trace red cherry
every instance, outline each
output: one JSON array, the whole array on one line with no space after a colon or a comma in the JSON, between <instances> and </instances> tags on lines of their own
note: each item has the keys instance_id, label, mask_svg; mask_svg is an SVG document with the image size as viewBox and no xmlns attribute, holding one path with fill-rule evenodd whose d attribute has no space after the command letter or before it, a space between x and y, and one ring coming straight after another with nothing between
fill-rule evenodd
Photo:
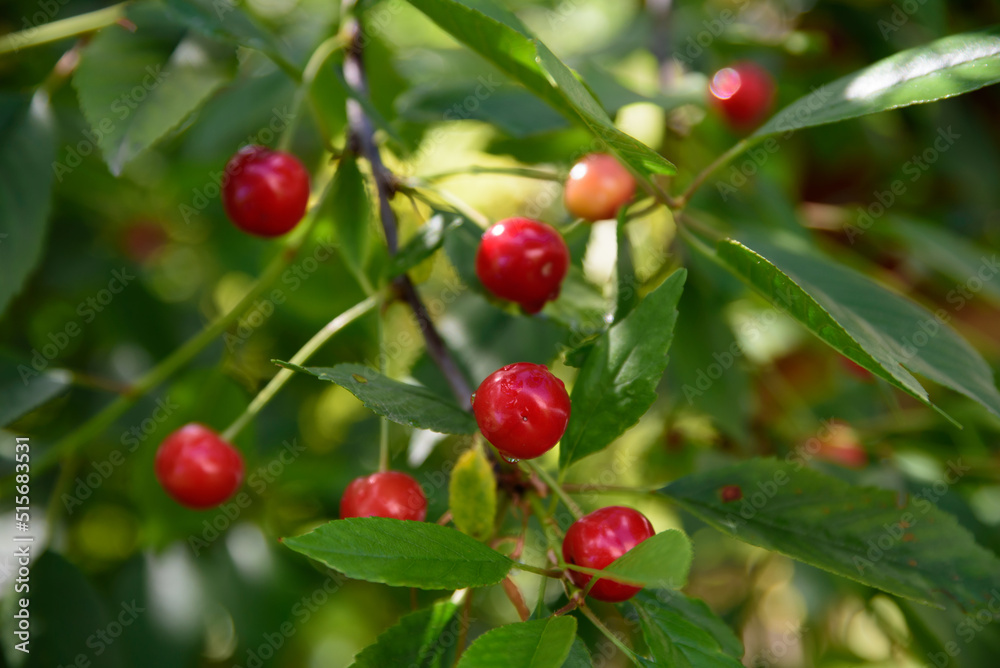
<instances>
[{"instance_id":1,"label":"red cherry","mask_svg":"<svg viewBox=\"0 0 1000 668\"><path fill-rule=\"evenodd\" d=\"M643 514L629 507L609 506L595 511L579 519L570 526L565 535L562 551L565 563L601 570L643 541L653 536L655 532L650 522ZM598 580L590 590L589 596L602 601L619 602L628 600L642 589L603 578ZM585 588L593 576L589 574L568 570L569 576L578 587Z\"/></svg>"},{"instance_id":2,"label":"red cherry","mask_svg":"<svg viewBox=\"0 0 1000 668\"><path fill-rule=\"evenodd\" d=\"M249 233L264 237L272 237L284 234L293 229L304 216L309 196L309 174L300 162L291 154L258 146L248 146L235 154L225 168L226 176L223 186L223 202L227 215L237 227Z\"/></svg>"},{"instance_id":3,"label":"red cherry","mask_svg":"<svg viewBox=\"0 0 1000 668\"><path fill-rule=\"evenodd\" d=\"M488 376L481 384L473 397L473 411L480 430L486 439L509 459L530 459L540 456L555 446L565 431L571 411L570 399L561 380L552 375L545 366L522 362L505 366Z\"/></svg>"},{"instance_id":4,"label":"red cherry","mask_svg":"<svg viewBox=\"0 0 1000 668\"><path fill-rule=\"evenodd\" d=\"M405 520L423 521L426 516L427 500L418 482L411 476L401 472L385 471L354 479L347 487L340 501L340 517L344 519L354 517L368 517L372 516Z\"/></svg>"},{"instance_id":5,"label":"red cherry","mask_svg":"<svg viewBox=\"0 0 1000 668\"><path fill-rule=\"evenodd\" d=\"M564 188L564 199L567 210L574 216L589 221L603 220L616 218L619 209L634 197L636 182L630 172L613 157L607 154L596 153L585 156L572 167Z\"/></svg>"},{"instance_id":6,"label":"red cherry","mask_svg":"<svg viewBox=\"0 0 1000 668\"><path fill-rule=\"evenodd\" d=\"M219 505L233 494L242 483L244 468L243 460L239 451L208 427L197 423L191 423L171 433L160 445L155 457L154 468L157 479L166 492L180 504L190 508L202 510Z\"/></svg>"},{"instance_id":7,"label":"red cherry","mask_svg":"<svg viewBox=\"0 0 1000 668\"><path fill-rule=\"evenodd\" d=\"M569 251L560 234L553 228L543 223L525 218L509 218L494 224L483 235L476 256L476 274L485 287L498 297L519 303L526 313L539 312L546 302L557 298L569 263Z\"/></svg>"},{"instance_id":8,"label":"red cherry","mask_svg":"<svg viewBox=\"0 0 1000 668\"><path fill-rule=\"evenodd\" d=\"M753 62L741 62L718 71L713 77L710 89L713 103L719 108L727 121L735 129L742 132L756 128L772 110L775 93L775 83L769 72Z\"/></svg>"}]
</instances>

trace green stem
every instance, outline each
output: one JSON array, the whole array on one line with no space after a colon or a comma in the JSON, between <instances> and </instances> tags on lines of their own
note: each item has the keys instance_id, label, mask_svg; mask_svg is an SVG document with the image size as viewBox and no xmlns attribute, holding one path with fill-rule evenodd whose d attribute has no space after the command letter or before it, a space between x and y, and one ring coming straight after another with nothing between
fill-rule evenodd
<instances>
[{"instance_id":1,"label":"green stem","mask_svg":"<svg viewBox=\"0 0 1000 668\"><path fill-rule=\"evenodd\" d=\"M338 33L322 42L313 52L303 70L301 76L301 81L297 89L292 106L289 123L279 139L277 148L281 150L287 150L290 145L301 115L301 111L304 101L311 96L311 87L317 75L322 67L331 56L348 45L350 41L343 35Z\"/></svg>"},{"instance_id":2,"label":"green stem","mask_svg":"<svg viewBox=\"0 0 1000 668\"><path fill-rule=\"evenodd\" d=\"M16 52L21 49L33 47L101 29L113 24L123 17L128 1L113 6L72 17L29 28L0 37L0 55Z\"/></svg>"},{"instance_id":3,"label":"green stem","mask_svg":"<svg viewBox=\"0 0 1000 668\"><path fill-rule=\"evenodd\" d=\"M734 158L749 148L753 143L749 137L740 141L724 153L718 157L698 174L683 193L675 200L676 208L683 208L689 202L691 198L698 189L707 179L710 175Z\"/></svg>"},{"instance_id":4,"label":"green stem","mask_svg":"<svg viewBox=\"0 0 1000 668\"><path fill-rule=\"evenodd\" d=\"M560 499L577 520L584 515L579 507L562 488L558 482L542 467L532 460L526 460L521 463L541 478L547 485Z\"/></svg>"},{"instance_id":5,"label":"green stem","mask_svg":"<svg viewBox=\"0 0 1000 668\"><path fill-rule=\"evenodd\" d=\"M595 626L602 633L607 637L636 665L641 667L642 665L633 650L627 646L612 632L603 623L582 601L578 608Z\"/></svg>"},{"instance_id":6,"label":"green stem","mask_svg":"<svg viewBox=\"0 0 1000 668\"><path fill-rule=\"evenodd\" d=\"M546 569L521 563L517 563L515 567L522 570L540 575L549 578L558 579L563 576L563 571L560 569Z\"/></svg>"},{"instance_id":7,"label":"green stem","mask_svg":"<svg viewBox=\"0 0 1000 668\"><path fill-rule=\"evenodd\" d=\"M61 458L70 455L101 434L141 398L164 382L189 362L203 349L220 335L252 306L255 300L279 278L295 258L310 234L318 218L317 213L329 191L329 183L306 221L287 238L285 246L269 264L253 286L234 308L219 317L148 372L134 384L130 392L119 397L77 429L57 442L40 458L36 470L40 473L50 468Z\"/></svg>"},{"instance_id":8,"label":"green stem","mask_svg":"<svg viewBox=\"0 0 1000 668\"><path fill-rule=\"evenodd\" d=\"M565 181L565 174L530 168L516 167L502 167L473 166L444 171L424 176L418 178L426 184L456 176L493 174L513 176L558 182Z\"/></svg>"},{"instance_id":9,"label":"green stem","mask_svg":"<svg viewBox=\"0 0 1000 668\"><path fill-rule=\"evenodd\" d=\"M338 315L319 331L288 361L298 366L304 363L333 336L345 327L370 311L380 303L378 296L371 296ZM228 441L233 440L242 430L281 389L295 373L291 370L283 368L276 374L251 402L246 409L222 434L222 438Z\"/></svg>"},{"instance_id":10,"label":"green stem","mask_svg":"<svg viewBox=\"0 0 1000 668\"><path fill-rule=\"evenodd\" d=\"M380 439L379 460L378 471L383 472L388 471L390 462L389 451L389 422L387 418L383 416L380 419ZM378 331L377 339L379 347L378 362L378 371L384 375L385 371L383 362L382 347L384 340L384 313L379 313L377 329Z\"/></svg>"}]
</instances>

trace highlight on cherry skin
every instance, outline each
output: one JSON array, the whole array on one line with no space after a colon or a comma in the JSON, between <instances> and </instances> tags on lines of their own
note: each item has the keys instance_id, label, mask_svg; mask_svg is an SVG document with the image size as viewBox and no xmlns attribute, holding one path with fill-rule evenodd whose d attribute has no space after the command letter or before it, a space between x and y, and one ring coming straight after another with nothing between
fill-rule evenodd
<instances>
[{"instance_id":1,"label":"highlight on cherry skin","mask_svg":"<svg viewBox=\"0 0 1000 668\"><path fill-rule=\"evenodd\" d=\"M509 461L536 458L553 448L561 438L568 424L571 408L570 399L562 381L551 374L546 366L523 362L502 367L487 377L473 395L473 412L480 430L485 438Z\"/></svg>"},{"instance_id":2,"label":"highlight on cherry skin","mask_svg":"<svg viewBox=\"0 0 1000 668\"><path fill-rule=\"evenodd\" d=\"M225 169L226 177L222 190L222 199L227 216L241 230L262 237L276 237L291 231L304 217L309 197L309 173L296 157L286 152L272 150L261 146L251 145L240 150L228 162Z\"/></svg>"},{"instance_id":3,"label":"highlight on cherry skin","mask_svg":"<svg viewBox=\"0 0 1000 668\"><path fill-rule=\"evenodd\" d=\"M405 520L423 521L426 516L427 500L419 483L410 475L396 471L384 471L354 479L346 488L340 503L340 519L372 516Z\"/></svg>"},{"instance_id":4,"label":"highlight on cherry skin","mask_svg":"<svg viewBox=\"0 0 1000 668\"><path fill-rule=\"evenodd\" d=\"M630 172L613 156L601 153L593 153L584 157L572 167L564 187L564 200L566 208L571 215L589 221L612 219L617 217L619 209L633 198L636 188L636 181Z\"/></svg>"},{"instance_id":5,"label":"highlight on cherry skin","mask_svg":"<svg viewBox=\"0 0 1000 668\"><path fill-rule=\"evenodd\" d=\"M594 511L575 521L566 532L562 548L563 558L566 563L594 569L603 569L640 543L654 535L655 531L647 518L637 510L622 506L609 506ZM589 596L605 602L622 602L634 596L641 588L612 581L601 577L590 590ZM593 575L568 569L569 578L579 587L585 589Z\"/></svg>"},{"instance_id":6,"label":"highlight on cherry skin","mask_svg":"<svg viewBox=\"0 0 1000 668\"><path fill-rule=\"evenodd\" d=\"M735 130L744 132L754 129L770 114L774 103L776 86L773 78L767 70L753 62L746 61L736 63L715 73L710 87L711 101L722 113L726 121Z\"/></svg>"},{"instance_id":7,"label":"highlight on cherry skin","mask_svg":"<svg viewBox=\"0 0 1000 668\"><path fill-rule=\"evenodd\" d=\"M155 456L154 469L158 481L165 491L181 505L198 510L203 510L217 506L231 497L242 483L244 472L244 461L239 451L210 428L198 423L190 423L171 433L160 445Z\"/></svg>"},{"instance_id":8,"label":"highlight on cherry skin","mask_svg":"<svg viewBox=\"0 0 1000 668\"><path fill-rule=\"evenodd\" d=\"M531 219L515 217L499 221L484 232L475 259L476 274L482 284L497 297L518 303L526 313L533 314L541 310L547 302L557 298L569 264L569 251L561 235L551 226Z\"/></svg>"}]
</instances>

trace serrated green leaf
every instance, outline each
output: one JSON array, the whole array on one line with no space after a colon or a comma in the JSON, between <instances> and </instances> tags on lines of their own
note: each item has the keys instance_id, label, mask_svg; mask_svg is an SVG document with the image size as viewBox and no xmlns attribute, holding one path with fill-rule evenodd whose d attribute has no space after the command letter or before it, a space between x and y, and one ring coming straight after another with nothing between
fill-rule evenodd
<instances>
[{"instance_id":1,"label":"serrated green leaf","mask_svg":"<svg viewBox=\"0 0 1000 668\"><path fill-rule=\"evenodd\" d=\"M948 36L922 46L900 52L815 90L778 113L753 134L751 141L804 128L840 121L878 112L952 97L1000 82L1000 28L995 27L984 30Z\"/></svg>"},{"instance_id":2,"label":"serrated green leaf","mask_svg":"<svg viewBox=\"0 0 1000 668\"><path fill-rule=\"evenodd\" d=\"M560 668L569 655L576 633L576 618L565 616L511 624L494 629L477 638L462 655L457 668L507 668L514 666L521 668Z\"/></svg>"},{"instance_id":3,"label":"serrated green leaf","mask_svg":"<svg viewBox=\"0 0 1000 668\"><path fill-rule=\"evenodd\" d=\"M805 468L802 459L791 456L787 463L772 459L754 459L723 468L685 476L663 488L660 492L719 530L739 540L771 550L887 592L937 607L960 606L966 609L977 609L1000 594L1000 559L976 543L970 533L958 524L954 517L936 508L928 499L918 495L900 504L897 492L853 485ZM720 489L738 485L742 498L724 503ZM966 474L960 459L950 464L949 479Z\"/></svg>"},{"instance_id":4,"label":"serrated green leaf","mask_svg":"<svg viewBox=\"0 0 1000 668\"><path fill-rule=\"evenodd\" d=\"M473 447L460 456L451 472L449 483L449 506L455 526L461 531L479 540L484 540L490 537L493 533L497 504L497 485L492 466L479 447Z\"/></svg>"},{"instance_id":5,"label":"serrated green leaf","mask_svg":"<svg viewBox=\"0 0 1000 668\"><path fill-rule=\"evenodd\" d=\"M481 55L569 119L581 123L634 171L648 181L655 174L673 174L676 170L672 164L653 150L617 129L601 105L567 66L558 59L509 12L487 0L407 0L456 39Z\"/></svg>"},{"instance_id":6,"label":"serrated green leaf","mask_svg":"<svg viewBox=\"0 0 1000 668\"><path fill-rule=\"evenodd\" d=\"M785 248L761 239L754 239L746 244L731 239L718 242L716 253L725 266L843 355L928 405L933 406L925 390L910 372L920 374L973 399L1000 417L1000 394L994 385L992 371L980 354L946 324L953 317L946 311L931 312L904 297L893 293L864 276L814 253Z\"/></svg>"},{"instance_id":7,"label":"serrated green leaf","mask_svg":"<svg viewBox=\"0 0 1000 668\"><path fill-rule=\"evenodd\" d=\"M686 584L692 558L692 549L690 541L682 531L669 529L658 533L637 545L607 566L602 570L607 573L621 576L623 582L639 586L662 589L678 589Z\"/></svg>"},{"instance_id":8,"label":"serrated green leaf","mask_svg":"<svg viewBox=\"0 0 1000 668\"><path fill-rule=\"evenodd\" d=\"M386 277L391 279L408 271L430 257L443 245L446 235L462 225L463 219L458 216L437 212L419 228L416 233L398 252L391 260L386 269Z\"/></svg>"},{"instance_id":9,"label":"serrated green leaf","mask_svg":"<svg viewBox=\"0 0 1000 668\"><path fill-rule=\"evenodd\" d=\"M725 623L714 615L702 601L689 598L678 592L671 592L667 598L650 592L640 592L631 602L639 619L647 645L656 664L680 668L741 668L740 660L744 652L741 644Z\"/></svg>"},{"instance_id":10,"label":"serrated green leaf","mask_svg":"<svg viewBox=\"0 0 1000 668\"><path fill-rule=\"evenodd\" d=\"M472 414L446 399L422 386L408 384L390 379L368 367L356 364L341 364L330 368L311 367L307 368L276 360L279 366L335 383L345 388L363 402L365 406L377 414L399 424L450 434L471 434L476 432L478 427Z\"/></svg>"},{"instance_id":11,"label":"serrated green leaf","mask_svg":"<svg viewBox=\"0 0 1000 668\"><path fill-rule=\"evenodd\" d=\"M388 666L406 666L414 668L437 668L447 649L440 641L440 637L446 626L454 617L457 606L449 601L438 601L430 607L403 616L398 623L380 634L376 642L356 655L351 668L384 668Z\"/></svg>"},{"instance_id":12,"label":"serrated green leaf","mask_svg":"<svg viewBox=\"0 0 1000 668\"><path fill-rule=\"evenodd\" d=\"M3 275L0 285L0 316L4 312L15 295L19 294L42 257L49 221L55 152L51 113L47 96L41 92L32 97L7 95L0 96L0 265Z\"/></svg>"},{"instance_id":13,"label":"serrated green leaf","mask_svg":"<svg viewBox=\"0 0 1000 668\"><path fill-rule=\"evenodd\" d=\"M199 35L190 35L181 39L177 29L156 23L158 14L142 11L132 15L143 29L132 33L118 26L112 26L101 31L84 51L73 79L83 113L96 136L106 162L113 175L120 175L125 166L178 126L218 88L235 75L235 52Z\"/></svg>"},{"instance_id":14,"label":"serrated green leaf","mask_svg":"<svg viewBox=\"0 0 1000 668\"><path fill-rule=\"evenodd\" d=\"M686 270L677 271L644 298L628 316L597 338L574 384L571 396L572 408L570 420L560 446L560 468L565 468L577 460L601 450L636 423L656 398L656 387L666 368L677 313L676 308L686 277Z\"/></svg>"},{"instance_id":15,"label":"serrated green leaf","mask_svg":"<svg viewBox=\"0 0 1000 668\"><path fill-rule=\"evenodd\" d=\"M431 523L374 517L333 520L306 534L282 540L286 546L343 573L349 577L396 586L405 586L426 589L454 589L491 585L502 581L514 564L510 559L457 530Z\"/></svg>"}]
</instances>

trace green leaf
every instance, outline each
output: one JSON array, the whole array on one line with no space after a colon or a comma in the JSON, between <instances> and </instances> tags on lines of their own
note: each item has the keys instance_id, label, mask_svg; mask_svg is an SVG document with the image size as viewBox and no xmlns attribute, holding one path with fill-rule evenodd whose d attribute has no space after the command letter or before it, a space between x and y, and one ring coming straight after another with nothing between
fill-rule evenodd
<instances>
[{"instance_id":1,"label":"green leaf","mask_svg":"<svg viewBox=\"0 0 1000 668\"><path fill-rule=\"evenodd\" d=\"M462 282L468 287L481 294L486 292L478 278L475 269L475 258L483 233L483 229L463 216L459 216L461 223L447 234L444 241L444 248L448 258ZM435 211L435 215L441 215L448 216L452 214Z\"/></svg>"},{"instance_id":2,"label":"green leaf","mask_svg":"<svg viewBox=\"0 0 1000 668\"><path fill-rule=\"evenodd\" d=\"M0 353L0 428L5 426L63 393L71 384L72 377L68 371L59 369L37 372L32 366L30 360L9 357Z\"/></svg>"},{"instance_id":3,"label":"green leaf","mask_svg":"<svg viewBox=\"0 0 1000 668\"><path fill-rule=\"evenodd\" d=\"M281 44L272 33L262 27L234 1L204 0L162 0L172 18L184 25L198 31L207 36L230 41L236 44L260 51L271 56L280 56L282 52Z\"/></svg>"},{"instance_id":4,"label":"green leaf","mask_svg":"<svg viewBox=\"0 0 1000 668\"><path fill-rule=\"evenodd\" d=\"M583 457L598 452L636 423L656 398L656 387L665 370L677 312L676 308L686 277L686 270L677 271L644 298L628 316L597 338L574 384L571 396L572 408L570 420L560 445L560 467L564 468Z\"/></svg>"},{"instance_id":5,"label":"green leaf","mask_svg":"<svg viewBox=\"0 0 1000 668\"><path fill-rule=\"evenodd\" d=\"M754 133L753 140L800 129L840 121L878 112L955 96L1000 82L1000 28L994 27L985 30L948 36L925 45L897 53L859 71L821 87L782 110Z\"/></svg>"},{"instance_id":6,"label":"green leaf","mask_svg":"<svg viewBox=\"0 0 1000 668\"><path fill-rule=\"evenodd\" d=\"M599 287L588 281L579 267L571 264L561 286L559 298L547 303L541 313L578 335L585 337L604 331L611 318L612 304L604 296Z\"/></svg>"},{"instance_id":7,"label":"green leaf","mask_svg":"<svg viewBox=\"0 0 1000 668\"><path fill-rule=\"evenodd\" d=\"M954 517L938 509L926 498L919 495L900 501L897 492L855 486L804 467L804 460L793 453L783 462L773 459L754 459L711 471L689 475L666 486L661 492L704 521L736 539L778 552L842 576L914 601L942 608L950 604L973 610L986 604L1000 583L1000 559L979 545ZM722 500L721 488L738 485L743 497L727 503ZM960 459L950 464L947 481L966 474Z\"/></svg>"},{"instance_id":8,"label":"green leaf","mask_svg":"<svg viewBox=\"0 0 1000 668\"><path fill-rule=\"evenodd\" d=\"M615 314L615 321L620 321L634 308L639 301L638 284L635 274L634 260L630 241L626 230L627 214L628 209L623 207L619 213L617 224L616 290L617 294Z\"/></svg>"},{"instance_id":9,"label":"green leaf","mask_svg":"<svg viewBox=\"0 0 1000 668\"><path fill-rule=\"evenodd\" d=\"M474 416L452 402L421 386L407 384L390 379L370 368L356 364L340 364L334 367L324 368L314 367L306 368L280 361L275 362L280 366L338 384L348 390L363 402L365 406L377 414L400 424L448 434L473 434L478 428Z\"/></svg>"},{"instance_id":10,"label":"green leaf","mask_svg":"<svg viewBox=\"0 0 1000 668\"><path fill-rule=\"evenodd\" d=\"M511 14L488 0L407 0L456 39L481 55L569 119L581 123L626 164L648 181L653 174L673 174L676 170L672 164L653 150L617 129L601 105L567 66L558 59Z\"/></svg>"},{"instance_id":11,"label":"green leaf","mask_svg":"<svg viewBox=\"0 0 1000 668\"><path fill-rule=\"evenodd\" d=\"M586 645L581 638L576 637L573 642L568 655L561 668L593 668L593 664L592 659Z\"/></svg>"},{"instance_id":12,"label":"green leaf","mask_svg":"<svg viewBox=\"0 0 1000 668\"><path fill-rule=\"evenodd\" d=\"M397 624L380 634L376 642L357 654L351 668L384 668L388 666L409 666L415 668L428 668L440 666L442 658L448 648L441 640L441 635L447 625L454 617L457 606L449 601L439 601L429 608L416 611L402 617Z\"/></svg>"},{"instance_id":13,"label":"green leaf","mask_svg":"<svg viewBox=\"0 0 1000 668\"><path fill-rule=\"evenodd\" d=\"M405 586L426 589L454 589L491 585L502 581L514 564L510 559L457 530L432 523L374 517L334 520L304 535L282 540L286 546L343 573L349 577L396 586Z\"/></svg>"},{"instance_id":14,"label":"green leaf","mask_svg":"<svg viewBox=\"0 0 1000 668\"><path fill-rule=\"evenodd\" d=\"M15 296L20 293L29 277L42 257L49 220L55 151L50 109L47 97L41 93L32 98L5 94L0 97L0 265L3 275L0 285L0 316Z\"/></svg>"},{"instance_id":15,"label":"green leaf","mask_svg":"<svg viewBox=\"0 0 1000 668\"><path fill-rule=\"evenodd\" d=\"M673 529L669 529L659 533L640 543L603 569L607 573L620 576L623 583L662 589L678 589L686 584L692 558L692 549L690 541L683 532Z\"/></svg>"},{"instance_id":16,"label":"green leaf","mask_svg":"<svg viewBox=\"0 0 1000 668\"><path fill-rule=\"evenodd\" d=\"M435 214L420 227L417 232L398 252L391 260L386 270L386 276L391 279L408 271L430 257L443 245L446 235L462 225L462 217L439 212Z\"/></svg>"},{"instance_id":17,"label":"green leaf","mask_svg":"<svg viewBox=\"0 0 1000 668\"><path fill-rule=\"evenodd\" d=\"M196 34L181 39L176 29L155 22L160 15L143 10L135 15L136 23L143 28L134 34L115 25L102 30L85 49L73 80L83 113L96 136L109 169L116 176L121 174L125 166L177 127L217 89L233 77L236 65L235 52Z\"/></svg>"},{"instance_id":18,"label":"green leaf","mask_svg":"<svg viewBox=\"0 0 1000 668\"><path fill-rule=\"evenodd\" d=\"M474 641L462 656L457 668L507 668L514 666L521 668L560 668L568 657L576 635L576 621L574 617L563 616L506 625L485 633Z\"/></svg>"},{"instance_id":19,"label":"green leaf","mask_svg":"<svg viewBox=\"0 0 1000 668\"><path fill-rule=\"evenodd\" d=\"M322 215L325 219L328 215L333 221L336 232L336 236L343 260L351 265L355 273L363 273L369 256L372 210L364 179L358 167L356 156L347 152L341 159L331 187L331 192L324 202Z\"/></svg>"},{"instance_id":20,"label":"green leaf","mask_svg":"<svg viewBox=\"0 0 1000 668\"><path fill-rule=\"evenodd\" d=\"M733 240L720 241L715 251L724 265L773 303L778 306L843 355L928 405L933 406L926 392L911 372L922 375L975 400L1000 417L1000 394L994 386L991 368L970 345L947 325L953 315L942 309L932 313L915 303L890 291L851 269L835 263L814 253L788 249L756 238L749 245Z\"/></svg>"},{"instance_id":21,"label":"green leaf","mask_svg":"<svg viewBox=\"0 0 1000 668\"><path fill-rule=\"evenodd\" d=\"M725 623L713 614L703 602L697 599L691 599L678 592L670 592L668 596L659 596L651 592L640 592L631 602L639 619L648 648L657 664L679 668L741 668L740 659L744 653L742 645Z\"/></svg>"},{"instance_id":22,"label":"green leaf","mask_svg":"<svg viewBox=\"0 0 1000 668\"><path fill-rule=\"evenodd\" d=\"M461 531L479 540L484 540L492 536L497 506L497 484L493 468L479 447L473 447L462 454L457 461L451 473L449 484L449 506L455 526Z\"/></svg>"}]
</instances>

